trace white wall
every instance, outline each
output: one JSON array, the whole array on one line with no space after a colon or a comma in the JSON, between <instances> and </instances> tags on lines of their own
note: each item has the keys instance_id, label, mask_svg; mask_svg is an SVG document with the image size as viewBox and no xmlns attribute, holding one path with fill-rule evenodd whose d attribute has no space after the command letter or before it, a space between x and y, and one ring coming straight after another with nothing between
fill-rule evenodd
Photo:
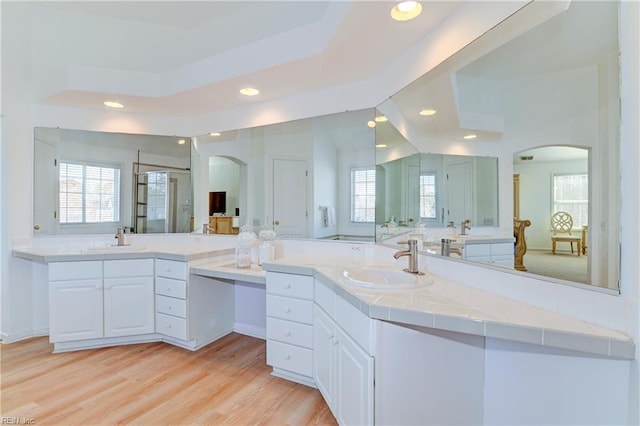
<instances>
[{"instance_id":1,"label":"white wall","mask_svg":"<svg viewBox=\"0 0 640 426\"><path fill-rule=\"evenodd\" d=\"M313 165L312 169L313 183L313 204L311 212L313 223L313 238L320 238L333 236L338 234L338 227L337 220L332 224L329 220L325 226L320 208L320 206L337 209L337 193L338 189L337 170L337 153L336 148L326 128L314 120L313 127Z\"/></svg>"},{"instance_id":2,"label":"white wall","mask_svg":"<svg viewBox=\"0 0 640 426\"><path fill-rule=\"evenodd\" d=\"M226 215L235 215L235 209L239 208L240 194L240 165L229 159L217 156L209 157L209 192L226 191Z\"/></svg>"}]
</instances>

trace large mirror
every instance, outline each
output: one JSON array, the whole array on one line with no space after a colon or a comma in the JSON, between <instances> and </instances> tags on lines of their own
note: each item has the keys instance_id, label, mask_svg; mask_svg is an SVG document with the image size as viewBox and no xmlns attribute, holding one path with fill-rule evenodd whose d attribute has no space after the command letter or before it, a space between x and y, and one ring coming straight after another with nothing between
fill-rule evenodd
<instances>
[{"instance_id":1,"label":"large mirror","mask_svg":"<svg viewBox=\"0 0 640 426\"><path fill-rule=\"evenodd\" d=\"M499 187L498 220L489 226L495 212L474 218L479 221L469 232L469 239L479 233L516 239L516 225L524 232L519 236L526 244L519 269L559 282L569 281L617 290L619 269L619 81L618 2L571 2L553 16L539 23L539 14L528 12L537 5L533 2L377 107L379 111L419 153L497 158ZM415 174L424 170L411 156L403 167ZM557 212L566 212L563 235L555 223ZM380 221L399 214L401 220L414 214L392 213L384 209ZM404 187L385 188L385 194L406 190L407 180ZM446 222L435 211L439 227Z\"/></svg>"},{"instance_id":2,"label":"large mirror","mask_svg":"<svg viewBox=\"0 0 640 426\"><path fill-rule=\"evenodd\" d=\"M114 233L119 226L137 233L181 233L190 231L193 212L190 163L191 139L186 137L124 134L53 128L35 128L34 136L34 235Z\"/></svg>"},{"instance_id":3,"label":"large mirror","mask_svg":"<svg viewBox=\"0 0 640 426\"><path fill-rule=\"evenodd\" d=\"M374 118L374 109L365 109L257 127L224 132L218 132L194 137L194 155L196 229L203 229L210 223L208 231L218 233L235 233L241 225L248 224L257 229L267 226L275 229L280 238L311 238L340 240L373 241L375 212L375 165L374 150L375 130L366 124ZM218 197L225 208L213 208L204 201ZM230 218L232 224L230 228L219 225Z\"/></svg>"}]
</instances>

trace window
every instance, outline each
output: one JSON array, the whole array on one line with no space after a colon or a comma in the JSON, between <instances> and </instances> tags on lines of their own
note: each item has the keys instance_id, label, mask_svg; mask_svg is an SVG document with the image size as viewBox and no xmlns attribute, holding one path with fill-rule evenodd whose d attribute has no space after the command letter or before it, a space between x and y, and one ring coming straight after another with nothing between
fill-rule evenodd
<instances>
[{"instance_id":1,"label":"window","mask_svg":"<svg viewBox=\"0 0 640 426\"><path fill-rule=\"evenodd\" d=\"M424 173L420 175L420 186L419 190L420 204L420 217L428 219L437 219L436 194L436 178L435 173Z\"/></svg>"},{"instance_id":2,"label":"window","mask_svg":"<svg viewBox=\"0 0 640 426\"><path fill-rule=\"evenodd\" d=\"M351 170L351 222L375 222L375 189L376 185L375 178L375 168L360 168Z\"/></svg>"},{"instance_id":3,"label":"window","mask_svg":"<svg viewBox=\"0 0 640 426\"><path fill-rule=\"evenodd\" d=\"M103 166L79 163L61 162L59 180L60 194L60 224L100 223L105 222L119 222L120 175L120 169L116 167Z\"/></svg>"},{"instance_id":4,"label":"window","mask_svg":"<svg viewBox=\"0 0 640 426\"><path fill-rule=\"evenodd\" d=\"M569 175L553 175L553 210L552 214L559 211L564 211L570 214L573 219L573 227L577 228L588 224L588 174L573 174Z\"/></svg>"}]
</instances>

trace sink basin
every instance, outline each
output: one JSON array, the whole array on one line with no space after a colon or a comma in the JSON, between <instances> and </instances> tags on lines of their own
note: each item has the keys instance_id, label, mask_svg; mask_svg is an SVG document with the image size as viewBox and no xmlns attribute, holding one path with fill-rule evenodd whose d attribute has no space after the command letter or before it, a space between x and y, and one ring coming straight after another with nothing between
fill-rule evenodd
<instances>
[{"instance_id":1,"label":"sink basin","mask_svg":"<svg viewBox=\"0 0 640 426\"><path fill-rule=\"evenodd\" d=\"M95 246L86 248L81 250L84 253L96 253L94 254L103 253L115 253L136 252L144 250L145 247L137 245L133 246L134 245L124 245L122 246L112 245L110 246Z\"/></svg>"},{"instance_id":2,"label":"sink basin","mask_svg":"<svg viewBox=\"0 0 640 426\"><path fill-rule=\"evenodd\" d=\"M342 282L346 284L365 288L380 289L407 289L416 288L428 285L432 282L430 278L426 276L418 276L400 270L376 267L353 267L344 269L342 276Z\"/></svg>"}]
</instances>

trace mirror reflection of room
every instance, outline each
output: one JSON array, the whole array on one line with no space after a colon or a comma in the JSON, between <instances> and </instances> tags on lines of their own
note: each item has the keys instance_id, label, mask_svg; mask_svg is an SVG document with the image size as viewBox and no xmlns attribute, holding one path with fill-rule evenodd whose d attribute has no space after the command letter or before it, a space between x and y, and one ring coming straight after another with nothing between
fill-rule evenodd
<instances>
[{"instance_id":1,"label":"mirror reflection of room","mask_svg":"<svg viewBox=\"0 0 640 426\"><path fill-rule=\"evenodd\" d=\"M206 228L206 233L219 234L238 234L240 225L240 165L232 159L219 156L213 156L209 158L209 217L208 224L203 224Z\"/></svg>"}]
</instances>

